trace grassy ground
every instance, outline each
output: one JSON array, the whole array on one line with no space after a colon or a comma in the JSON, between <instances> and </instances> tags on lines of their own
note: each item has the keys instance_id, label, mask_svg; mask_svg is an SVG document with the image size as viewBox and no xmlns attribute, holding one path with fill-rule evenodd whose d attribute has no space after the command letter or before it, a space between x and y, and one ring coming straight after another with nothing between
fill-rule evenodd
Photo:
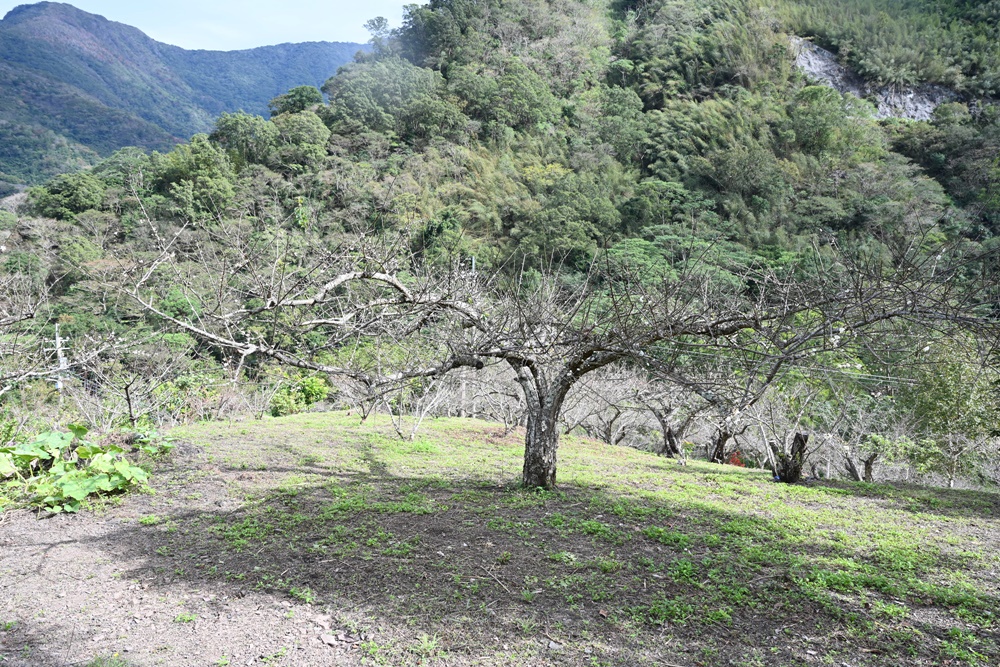
<instances>
[{"instance_id":1,"label":"grassy ground","mask_svg":"<svg viewBox=\"0 0 1000 667\"><path fill-rule=\"evenodd\" d=\"M504 438L494 426L460 419L431 422L415 442L401 442L384 426L360 426L353 416L321 415L235 426L203 425L178 434L218 452L219 464L268 473L265 483L244 490L246 505L228 516L175 518L170 548L179 554L223 550L236 555L233 568L206 574L324 605L374 605L379 620L396 619L421 631L428 641L415 647L372 643L367 649L374 661L397 665L409 654L478 652L490 644L514 661L557 648L597 664L619 662L623 651L654 661L664 655L703 664L871 663L991 663L1000 656L996 642L998 497L986 494L868 485L785 486L772 483L764 473L694 463L686 468L643 453L567 438L561 450L558 493L522 492L514 487L521 456L518 436Z\"/></svg>"},{"instance_id":2,"label":"grassy ground","mask_svg":"<svg viewBox=\"0 0 1000 667\"><path fill-rule=\"evenodd\" d=\"M180 582L238 596L264 596L328 614L353 648L348 661L334 664L441 665L994 665L1000 660L997 626L1000 525L1000 496L984 493L863 484L779 485L758 471L694 463L685 467L649 454L567 437L560 448L559 491L539 493L516 489L522 447L517 433L505 436L496 425L459 419L429 421L414 442L401 442L384 421L360 425L357 417L339 413L232 424L200 424L172 434L202 449L198 463L171 477L133 514L127 539L119 539L124 558L144 562L144 571L127 573L158 587ZM295 665L295 639L260 658L272 664ZM221 498L205 498L195 491L207 479L225 482Z\"/></svg>"}]
</instances>

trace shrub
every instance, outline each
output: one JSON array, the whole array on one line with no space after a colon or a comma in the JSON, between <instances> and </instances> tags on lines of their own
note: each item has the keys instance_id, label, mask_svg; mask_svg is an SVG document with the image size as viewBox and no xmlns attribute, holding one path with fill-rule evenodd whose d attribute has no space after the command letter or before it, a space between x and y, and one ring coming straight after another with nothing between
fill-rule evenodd
<instances>
[{"instance_id":1,"label":"shrub","mask_svg":"<svg viewBox=\"0 0 1000 667\"><path fill-rule=\"evenodd\" d=\"M279 390L271 401L271 413L273 417L278 417L302 412L312 405L326 399L330 389L324 378L316 376L308 376L297 379L294 383Z\"/></svg>"},{"instance_id":2,"label":"shrub","mask_svg":"<svg viewBox=\"0 0 1000 667\"><path fill-rule=\"evenodd\" d=\"M32 505L45 508L53 512L76 512L84 499L92 495L125 491L136 486L144 486L148 479L148 473L127 458L125 450L116 444L98 445L86 440L87 429L81 426L70 426L70 433L52 431L39 434L30 442L15 443L0 447L0 479L11 479L14 485L23 484L22 492ZM138 450L150 454L168 450L170 445L153 445L146 443Z\"/></svg>"}]
</instances>

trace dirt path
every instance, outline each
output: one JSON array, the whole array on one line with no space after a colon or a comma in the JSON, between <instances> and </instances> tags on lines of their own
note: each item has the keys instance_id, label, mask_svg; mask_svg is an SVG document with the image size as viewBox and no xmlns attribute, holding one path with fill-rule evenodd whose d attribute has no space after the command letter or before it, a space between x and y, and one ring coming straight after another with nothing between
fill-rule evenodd
<instances>
[{"instance_id":1,"label":"dirt path","mask_svg":"<svg viewBox=\"0 0 1000 667\"><path fill-rule=\"evenodd\" d=\"M183 485L186 509L219 509L234 504L228 489L243 473L207 468L202 454L190 449L173 457L156 478L157 495L130 497L99 515L57 516L39 520L33 512L10 512L0 517L0 629L0 664L12 667L37 667L77 665L116 654L131 664L183 666L266 664L270 662L304 666L360 665L360 642L365 638L313 607L266 594L228 590L218 585L197 586L187 578L152 566L132 544L126 549L122 539L136 539L135 526L140 517L170 509Z\"/></svg>"}]
</instances>

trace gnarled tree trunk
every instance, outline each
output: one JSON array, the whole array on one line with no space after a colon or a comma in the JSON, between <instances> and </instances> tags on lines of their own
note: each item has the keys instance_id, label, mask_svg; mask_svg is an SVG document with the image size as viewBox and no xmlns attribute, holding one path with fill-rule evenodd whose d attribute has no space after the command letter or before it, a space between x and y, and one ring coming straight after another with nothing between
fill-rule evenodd
<instances>
[{"instance_id":1,"label":"gnarled tree trunk","mask_svg":"<svg viewBox=\"0 0 1000 667\"><path fill-rule=\"evenodd\" d=\"M556 483L556 465L559 434L557 421L558 412L542 406L529 406L529 411L526 430L524 462L522 480L524 486L530 488L553 488Z\"/></svg>"},{"instance_id":2,"label":"gnarled tree trunk","mask_svg":"<svg viewBox=\"0 0 1000 667\"><path fill-rule=\"evenodd\" d=\"M663 447L661 454L674 458L684 458L677 435L672 427L668 425L663 425L661 421L663 437Z\"/></svg>"},{"instance_id":3,"label":"gnarled tree trunk","mask_svg":"<svg viewBox=\"0 0 1000 667\"><path fill-rule=\"evenodd\" d=\"M860 482L864 481L870 483L874 481L874 466L876 461L879 456L879 452L873 452L869 457L862 459L864 472L861 474L854 461L851 453L845 454L845 467L848 473L854 481Z\"/></svg>"},{"instance_id":4,"label":"gnarled tree trunk","mask_svg":"<svg viewBox=\"0 0 1000 667\"><path fill-rule=\"evenodd\" d=\"M794 484L801 480L803 468L808 454L807 447L809 435L795 432L789 454L779 450L775 444L770 443L776 460L775 475L781 483Z\"/></svg>"},{"instance_id":5,"label":"gnarled tree trunk","mask_svg":"<svg viewBox=\"0 0 1000 667\"><path fill-rule=\"evenodd\" d=\"M572 374L563 373L555 381L548 381L541 369L511 363L518 375L518 382L524 393L527 414L524 461L522 476L523 487L552 489L556 483L556 470L559 429L558 421L566 395L576 379Z\"/></svg>"},{"instance_id":6,"label":"gnarled tree trunk","mask_svg":"<svg viewBox=\"0 0 1000 667\"><path fill-rule=\"evenodd\" d=\"M873 476L874 464L879 455L877 452L871 454L867 459L863 459L864 469L864 481L870 483L874 482Z\"/></svg>"}]
</instances>

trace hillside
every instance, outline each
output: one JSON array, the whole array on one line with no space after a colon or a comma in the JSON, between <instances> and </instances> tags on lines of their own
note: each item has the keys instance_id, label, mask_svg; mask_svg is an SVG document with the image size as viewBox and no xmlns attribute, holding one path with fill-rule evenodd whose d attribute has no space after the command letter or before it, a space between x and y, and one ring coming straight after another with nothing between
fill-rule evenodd
<instances>
[{"instance_id":1,"label":"hillside","mask_svg":"<svg viewBox=\"0 0 1000 667\"><path fill-rule=\"evenodd\" d=\"M517 489L520 435L477 420L432 419L414 442L397 439L385 416L361 425L357 416L335 413L232 423L206 423L172 432L179 445L170 462L158 466L154 494L135 495L92 514L39 521L27 512L7 513L0 544L0 638L10 667L85 664L201 666L209 664L494 666L557 665L726 667L991 665L1000 659L996 621L1000 499L995 494L825 482L795 487L773 483L762 472L699 464L682 466L662 457L572 437L563 444L564 481L554 493ZM121 662L87 662L115 654Z\"/></svg>"},{"instance_id":2,"label":"hillside","mask_svg":"<svg viewBox=\"0 0 1000 667\"><path fill-rule=\"evenodd\" d=\"M320 85L362 47L356 44L323 42L269 46L236 52L190 51L157 42L136 29L77 9L68 4L44 2L16 7L0 23L0 170L6 183L37 183L55 174L87 164L126 145L164 150L197 132L207 131L220 112L241 110L267 115L267 100L297 85Z\"/></svg>"},{"instance_id":3,"label":"hillside","mask_svg":"<svg viewBox=\"0 0 1000 667\"><path fill-rule=\"evenodd\" d=\"M1000 109L986 89L996 48L986 2L979 12L934 13L939 0L838 0L773 4L758 0L434 0L408 8L398 31L373 21L372 43L322 85L294 87L272 100L273 117L233 112L166 152L121 149L88 170L59 176L4 204L0 217L0 655L13 665L464 665L982 667L997 664L1000 441ZM825 84L848 78L856 90L905 94L916 85L955 93L908 119ZM921 71L895 81L869 65L913 50L928 57ZM796 67L796 36L824 48L815 79ZM951 33L962 55L939 48ZM935 76L959 63L961 78Z\"/></svg>"},{"instance_id":4,"label":"hillside","mask_svg":"<svg viewBox=\"0 0 1000 667\"><path fill-rule=\"evenodd\" d=\"M93 426L167 424L228 412L288 414L331 395L344 407L458 414L473 379L483 416L537 426L525 440L541 472L525 484L546 487L556 482L558 434L580 428L607 441L725 463L732 456L775 470L794 443L812 438L789 482L821 464L825 474L871 480L891 476L959 486L998 483L999 370L996 356L1000 223L1000 111L988 100L947 102L919 121L880 117L872 104L818 84L796 69L790 34L754 1L623 3L448 0L410 8L403 29L375 35L372 46L322 84L329 101L307 86L278 97L273 118L226 113L213 128L164 154L122 150L85 173L65 175L31 191L16 214L0 215L0 285L0 323L11 344L0 360L5 419L22 434L77 417ZM61 336L74 339L70 404L33 388L55 375L51 351L57 323Z\"/></svg>"}]
</instances>

